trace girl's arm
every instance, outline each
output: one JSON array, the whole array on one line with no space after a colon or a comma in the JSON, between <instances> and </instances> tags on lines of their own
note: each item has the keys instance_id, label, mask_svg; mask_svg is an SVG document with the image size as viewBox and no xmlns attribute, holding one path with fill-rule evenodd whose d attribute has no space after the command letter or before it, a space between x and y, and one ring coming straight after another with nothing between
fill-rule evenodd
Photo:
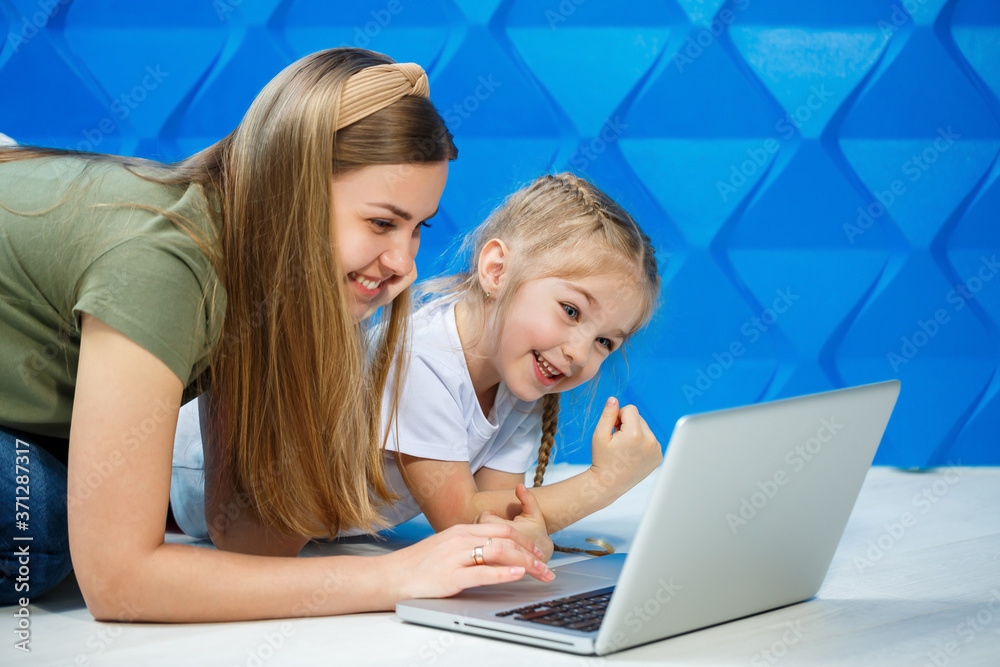
<instances>
[{"instance_id":1,"label":"girl's arm","mask_svg":"<svg viewBox=\"0 0 1000 667\"><path fill-rule=\"evenodd\" d=\"M547 531L551 534L610 504L655 469L662 459L662 448L634 406L618 409L617 401L609 399L596 427L592 444L592 466L585 471L564 481L531 489L541 510ZM473 476L467 463L434 460L399 454L397 459L402 468L407 486L434 529L439 531L456 524L474 521L483 512L491 512L511 521L521 512L521 504L514 492L517 483L523 482L523 476L482 468Z\"/></svg>"},{"instance_id":2,"label":"girl's arm","mask_svg":"<svg viewBox=\"0 0 1000 667\"><path fill-rule=\"evenodd\" d=\"M543 581L552 579L530 542L509 526L490 524L457 527L408 548L378 557L268 558L163 542L170 477L172 443L182 391L181 382L157 357L99 320L84 314L81 330L81 349L72 421L68 479L69 538L76 576L89 610L98 620L200 621L246 620L392 609L400 598L449 596L467 587L519 579L526 571ZM493 541L485 550L487 566L474 566L468 554L490 537Z\"/></svg>"},{"instance_id":3,"label":"girl's arm","mask_svg":"<svg viewBox=\"0 0 1000 667\"><path fill-rule=\"evenodd\" d=\"M524 482L524 476L482 468L473 476L467 463L425 459L402 454L397 458L405 473L403 477L415 499L435 531L440 531L454 525L476 521L483 512L493 513L503 519L512 520L522 512L522 506L515 494L516 484ZM567 480L530 489L538 502L548 534L556 532L611 503L617 496L612 497L591 468Z\"/></svg>"}]
</instances>

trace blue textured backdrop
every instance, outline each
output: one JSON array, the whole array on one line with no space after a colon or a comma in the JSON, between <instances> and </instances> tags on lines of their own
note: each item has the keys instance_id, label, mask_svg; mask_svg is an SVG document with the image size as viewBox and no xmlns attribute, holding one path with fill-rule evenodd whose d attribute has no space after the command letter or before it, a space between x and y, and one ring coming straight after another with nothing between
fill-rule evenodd
<instances>
[{"instance_id":1,"label":"blue textured backdrop","mask_svg":"<svg viewBox=\"0 0 1000 667\"><path fill-rule=\"evenodd\" d=\"M340 45L362 46L421 63L429 72L433 99L448 121L461 151L442 202L442 213L420 252L421 275L435 273L452 237L480 221L503 195L544 171L570 169L589 176L627 206L658 243L666 288L659 317L631 350L627 377L622 363L601 381L638 405L664 442L680 414L896 377L902 381L901 398L875 462L904 466L1000 463L1000 379L997 372L1000 316L1000 163L1000 3L995 0L857 0L815 3L798 0L669 0L622 3L592 0L418 2L411 0L333 3L316 0L183 0L145 5L104 0L0 0L0 130L23 142L177 160L229 133L259 88L286 64L313 50ZM587 460L586 399L568 407L565 460Z\"/></svg>"}]
</instances>

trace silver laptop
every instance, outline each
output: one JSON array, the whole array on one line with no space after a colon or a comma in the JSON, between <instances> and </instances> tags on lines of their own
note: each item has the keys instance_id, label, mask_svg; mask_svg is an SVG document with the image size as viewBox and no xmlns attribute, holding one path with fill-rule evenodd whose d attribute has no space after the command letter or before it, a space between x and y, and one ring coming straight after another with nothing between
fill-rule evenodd
<instances>
[{"instance_id":1,"label":"silver laptop","mask_svg":"<svg viewBox=\"0 0 1000 667\"><path fill-rule=\"evenodd\" d=\"M582 654L606 654L809 599L819 591L897 399L900 383L896 380L682 417L675 426L651 498L628 552L555 567L556 579L546 584L528 577L514 583L470 589L448 599L417 599L398 603L395 612L404 621Z\"/></svg>"}]
</instances>

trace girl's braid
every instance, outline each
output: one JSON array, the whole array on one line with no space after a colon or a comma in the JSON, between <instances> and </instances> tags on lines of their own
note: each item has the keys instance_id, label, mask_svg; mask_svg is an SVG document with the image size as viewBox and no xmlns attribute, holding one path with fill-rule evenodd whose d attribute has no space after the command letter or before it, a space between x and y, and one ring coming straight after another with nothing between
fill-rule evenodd
<instances>
[{"instance_id":1,"label":"girl's braid","mask_svg":"<svg viewBox=\"0 0 1000 667\"><path fill-rule=\"evenodd\" d=\"M582 201L584 205L592 211L600 220L602 224L607 225L609 221L603 206L594 196L593 192L588 186L587 182L580 178L570 173L560 173L560 174L550 176L564 185L572 188Z\"/></svg>"},{"instance_id":2,"label":"girl's braid","mask_svg":"<svg viewBox=\"0 0 1000 667\"><path fill-rule=\"evenodd\" d=\"M546 394L543 399L541 444L538 454L538 462L535 473L533 486L538 487L542 485L545 471L550 459L551 452L553 447L558 424L559 402L559 393Z\"/></svg>"},{"instance_id":3,"label":"girl's braid","mask_svg":"<svg viewBox=\"0 0 1000 667\"><path fill-rule=\"evenodd\" d=\"M543 399L542 418L542 430L541 443L538 455L538 462L534 478L533 486L538 487L542 485L545 471L550 459L558 424L559 402L559 393L545 394ZM584 553L594 556L602 556L614 553L614 547L605 540L588 538L585 540L602 548L598 549L583 549L572 547L565 547L554 544L554 550L566 553Z\"/></svg>"},{"instance_id":4,"label":"girl's braid","mask_svg":"<svg viewBox=\"0 0 1000 667\"><path fill-rule=\"evenodd\" d=\"M550 459L558 424L559 394L547 394L543 400L541 443L538 455L538 462L534 478L533 486L538 487L542 485L545 471ZM556 182L563 188L571 188L587 208L606 226L611 222L602 205L596 199L583 180L573 174L562 173L555 175L548 175L546 178ZM584 553L594 556L602 556L614 553L614 547L605 540L588 538L585 540L596 545L601 549L584 549L554 545L554 550L566 553Z\"/></svg>"}]
</instances>

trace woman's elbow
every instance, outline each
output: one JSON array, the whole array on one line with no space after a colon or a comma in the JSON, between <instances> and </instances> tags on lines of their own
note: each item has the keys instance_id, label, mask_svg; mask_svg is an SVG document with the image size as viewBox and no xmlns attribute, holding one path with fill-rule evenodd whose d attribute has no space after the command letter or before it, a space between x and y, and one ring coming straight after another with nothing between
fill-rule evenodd
<instances>
[{"instance_id":1,"label":"woman's elbow","mask_svg":"<svg viewBox=\"0 0 1000 667\"><path fill-rule=\"evenodd\" d=\"M252 529L216 531L210 529L210 537L214 545L218 550L249 555L279 557L296 557L309 540L308 537L280 534L275 531L262 530L254 525Z\"/></svg>"},{"instance_id":2,"label":"woman's elbow","mask_svg":"<svg viewBox=\"0 0 1000 667\"><path fill-rule=\"evenodd\" d=\"M88 611L97 621L108 622L126 622L146 620L155 620L147 617L146 612L139 600L141 593L141 582L132 582L126 574L109 565L92 570L77 568L76 575Z\"/></svg>"}]
</instances>

